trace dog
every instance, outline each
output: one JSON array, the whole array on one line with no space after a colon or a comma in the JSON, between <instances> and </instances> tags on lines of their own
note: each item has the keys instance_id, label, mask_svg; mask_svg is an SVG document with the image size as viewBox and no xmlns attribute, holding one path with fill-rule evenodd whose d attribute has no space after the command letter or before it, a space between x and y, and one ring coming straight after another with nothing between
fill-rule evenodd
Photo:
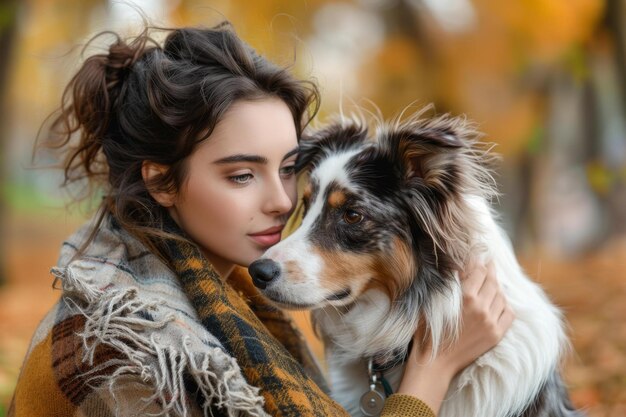
<instances>
[{"instance_id":1,"label":"dog","mask_svg":"<svg viewBox=\"0 0 626 417\"><path fill-rule=\"evenodd\" d=\"M325 343L332 396L354 416L378 415L385 393L396 391L402 376L402 363L418 325L424 327L435 352L457 337L463 301L458 273L471 257L494 262L497 277L516 318L500 343L458 374L452 382L438 416L444 417L582 416L572 406L559 373L559 362L569 346L561 313L550 301L543 290L524 274L489 202L498 194L491 174L494 156L481 141L473 124L465 119L446 115L425 117L422 111L404 121L376 122L373 130L365 119L357 117L342 118L301 140L296 170L309 176L302 197L304 216L300 227L248 267L254 283L265 296L280 306L293 309L312 309L314 322Z\"/></svg>"}]
</instances>

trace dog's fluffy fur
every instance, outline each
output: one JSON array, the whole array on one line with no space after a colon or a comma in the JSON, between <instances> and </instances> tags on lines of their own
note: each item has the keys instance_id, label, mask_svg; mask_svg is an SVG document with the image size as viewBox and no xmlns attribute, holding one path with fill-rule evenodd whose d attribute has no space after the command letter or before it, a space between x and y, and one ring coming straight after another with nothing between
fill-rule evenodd
<instances>
[{"instance_id":1,"label":"dog's fluffy fur","mask_svg":"<svg viewBox=\"0 0 626 417\"><path fill-rule=\"evenodd\" d=\"M418 326L425 325L436 352L458 336L462 298L458 273L472 256L494 261L497 276L517 319L500 343L469 366L453 380L440 412L440 417L575 416L581 415L572 409L558 372L559 363L567 344L561 315L539 286L529 280L518 264L508 238L494 219L489 203L495 194L494 182L490 174L492 155L479 141L473 126L464 119L447 117L425 118L419 113L406 122L379 123L372 135L365 121L354 118L340 120L302 140L298 166L310 174L302 199L306 212L301 226L289 237L268 250L263 259L274 260L278 272L272 281L260 284L266 296L283 306L314 309L314 318L326 343L333 396L354 415L360 415L358 400L369 389L365 363L370 356L384 362L403 356ZM403 373L400 366L385 374L396 389Z\"/></svg>"}]
</instances>

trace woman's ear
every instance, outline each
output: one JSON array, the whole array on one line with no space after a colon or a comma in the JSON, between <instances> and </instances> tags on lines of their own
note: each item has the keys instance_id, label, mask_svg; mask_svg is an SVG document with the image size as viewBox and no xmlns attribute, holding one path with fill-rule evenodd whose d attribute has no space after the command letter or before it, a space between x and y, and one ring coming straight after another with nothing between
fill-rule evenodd
<instances>
[{"instance_id":1,"label":"woman's ear","mask_svg":"<svg viewBox=\"0 0 626 417\"><path fill-rule=\"evenodd\" d=\"M167 173L168 167L160 164L145 160L142 164L141 174L145 185L151 196L163 207L170 207L174 205L176 195L174 192L158 190L154 185Z\"/></svg>"}]
</instances>

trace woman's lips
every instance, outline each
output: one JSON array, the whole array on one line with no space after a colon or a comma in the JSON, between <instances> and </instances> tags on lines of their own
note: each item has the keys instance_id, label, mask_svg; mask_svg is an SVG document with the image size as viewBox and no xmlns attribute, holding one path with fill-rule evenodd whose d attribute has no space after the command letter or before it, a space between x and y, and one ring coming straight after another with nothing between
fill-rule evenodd
<instances>
[{"instance_id":1,"label":"woman's lips","mask_svg":"<svg viewBox=\"0 0 626 417\"><path fill-rule=\"evenodd\" d=\"M279 242L281 238L281 232L284 226L284 225L272 227L261 232L247 235L254 241L262 246L271 246Z\"/></svg>"},{"instance_id":2,"label":"woman's lips","mask_svg":"<svg viewBox=\"0 0 626 417\"><path fill-rule=\"evenodd\" d=\"M281 233L279 232L277 233L261 235L249 235L252 240L253 240L262 246L271 246L279 242L281 238Z\"/></svg>"}]
</instances>

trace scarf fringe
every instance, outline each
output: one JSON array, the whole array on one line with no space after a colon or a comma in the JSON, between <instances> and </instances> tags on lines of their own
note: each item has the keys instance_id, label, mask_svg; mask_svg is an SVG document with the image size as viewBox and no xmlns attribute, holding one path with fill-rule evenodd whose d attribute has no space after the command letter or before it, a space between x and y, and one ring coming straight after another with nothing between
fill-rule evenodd
<instances>
[{"instance_id":1,"label":"scarf fringe","mask_svg":"<svg viewBox=\"0 0 626 417\"><path fill-rule=\"evenodd\" d=\"M83 361L93 367L84 375L90 385L107 386L112 398L116 398L116 391L122 389L130 377L135 377L154 389L154 395L142 399L146 407L156 403L162 406L161 412L144 415L163 416L190 416L189 399L186 394L184 375L192 376L204 401L200 406L205 417L211 415L211 406L221 408L231 417L247 416L264 417L269 415L263 409L264 399L259 394L259 389L251 386L245 381L235 360L218 347L192 351L193 342L188 334L183 336L179 346L165 345L158 333L176 319L175 314L167 314L158 319L160 307L166 304L165 300L140 300L136 288L116 288L104 290L98 287L88 272L96 270L77 261L63 268L55 267L50 272L62 282L63 291L69 295L63 298L71 309L80 313L86 320L84 330L78 334L83 344ZM123 355L124 359L116 359L94 366L96 350L100 345L109 345ZM116 370L105 376L92 375L113 366Z\"/></svg>"}]
</instances>

